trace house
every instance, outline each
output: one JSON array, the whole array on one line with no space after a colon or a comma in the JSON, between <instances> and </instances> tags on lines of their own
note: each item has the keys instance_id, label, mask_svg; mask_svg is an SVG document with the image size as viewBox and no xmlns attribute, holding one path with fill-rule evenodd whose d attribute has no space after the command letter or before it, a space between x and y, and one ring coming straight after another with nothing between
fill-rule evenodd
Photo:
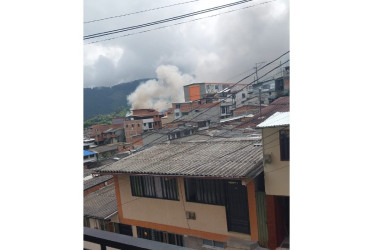
<instances>
[{"instance_id":1,"label":"house","mask_svg":"<svg viewBox=\"0 0 374 250\"><path fill-rule=\"evenodd\" d=\"M213 101L217 102L218 101L211 99L213 98L204 98L200 100L199 100L177 103L172 103L172 108L174 115L175 119L177 119L182 118L180 117L190 114L188 113L194 110L194 109L198 109L209 108L218 104L214 103L213 102Z\"/></svg>"},{"instance_id":2,"label":"house","mask_svg":"<svg viewBox=\"0 0 374 250\"><path fill-rule=\"evenodd\" d=\"M163 117L161 117L161 124L163 128L166 124L172 123L171 122L175 119L174 110L171 108L169 108L169 109L165 111L165 113Z\"/></svg>"},{"instance_id":3,"label":"house","mask_svg":"<svg viewBox=\"0 0 374 250\"><path fill-rule=\"evenodd\" d=\"M136 153L103 168L96 172L102 175L113 175L114 179L119 219L121 223L131 226L134 237L156 240L195 249L204 249L209 248L220 249L238 247L245 249L254 249L254 245L258 245L260 229L266 226L265 218L258 213L258 209L264 206L264 200L257 201L257 193L263 190L263 179L262 146L253 146L253 141L242 138L215 138L214 142L208 139L204 141L165 143L159 144Z\"/></svg>"},{"instance_id":4,"label":"house","mask_svg":"<svg viewBox=\"0 0 374 250\"><path fill-rule=\"evenodd\" d=\"M87 150L83 150L83 161L84 165L89 165L91 163L97 162L98 158L98 153L96 152L91 151Z\"/></svg>"},{"instance_id":5,"label":"house","mask_svg":"<svg viewBox=\"0 0 374 250\"><path fill-rule=\"evenodd\" d=\"M257 125L258 125L277 112L288 112L289 110L289 97L287 96L283 96L285 97L280 97L278 98L270 104L268 106L264 107L261 106L261 108L257 114L256 114L245 123L241 124L243 125L238 126L238 128L251 128L255 129Z\"/></svg>"},{"instance_id":6,"label":"house","mask_svg":"<svg viewBox=\"0 0 374 250\"><path fill-rule=\"evenodd\" d=\"M253 84L241 89L235 93L236 109L244 105L253 104L251 105L265 104L269 104L279 97L284 96L289 96L289 66L288 66L281 69L281 76L276 78L270 79L265 80L253 83Z\"/></svg>"},{"instance_id":7,"label":"house","mask_svg":"<svg viewBox=\"0 0 374 250\"><path fill-rule=\"evenodd\" d=\"M161 119L162 115L157 110L153 109L135 109L137 110L132 110L132 114L126 117L124 123L126 142L134 145L132 146L142 146L143 144L141 140L141 136L143 132L151 130L156 130L162 128Z\"/></svg>"},{"instance_id":8,"label":"house","mask_svg":"<svg viewBox=\"0 0 374 250\"><path fill-rule=\"evenodd\" d=\"M99 159L106 158L111 156L119 152L122 152L126 150L124 147L126 147L126 144L124 143L112 143L114 144L109 144L96 147L93 149L91 150L96 153L97 153Z\"/></svg>"},{"instance_id":9,"label":"house","mask_svg":"<svg viewBox=\"0 0 374 250\"><path fill-rule=\"evenodd\" d=\"M95 144L97 145L101 145L113 143L115 141L123 141L124 137L123 124L114 124L110 125L102 124L97 124L99 125L94 125L87 129L85 134L87 137L95 139ZM112 139L115 138L114 140Z\"/></svg>"},{"instance_id":10,"label":"house","mask_svg":"<svg viewBox=\"0 0 374 250\"><path fill-rule=\"evenodd\" d=\"M108 175L104 176L97 176L97 177L92 174L90 174L84 177L84 195L88 195L88 194L96 191L104 187L109 184L113 183L113 176Z\"/></svg>"},{"instance_id":11,"label":"house","mask_svg":"<svg viewBox=\"0 0 374 250\"><path fill-rule=\"evenodd\" d=\"M84 198L84 226L86 227L98 229L113 232L119 233L119 222L118 215L116 198L115 193L114 183L112 183L104 187L103 187L96 191L88 194Z\"/></svg>"},{"instance_id":12,"label":"house","mask_svg":"<svg viewBox=\"0 0 374 250\"><path fill-rule=\"evenodd\" d=\"M104 144L111 144L125 141L125 137L124 128L122 127L112 127L102 132L102 138L104 138Z\"/></svg>"},{"instance_id":13,"label":"house","mask_svg":"<svg viewBox=\"0 0 374 250\"><path fill-rule=\"evenodd\" d=\"M208 108L206 108L196 109L190 112L189 114L182 117L179 120L187 125L196 126L200 129L209 128L207 127L213 126L218 124L220 119L220 107L217 102L213 104L216 104Z\"/></svg>"},{"instance_id":14,"label":"house","mask_svg":"<svg viewBox=\"0 0 374 250\"><path fill-rule=\"evenodd\" d=\"M289 248L289 197L290 199L289 182L290 168L289 164L290 156L289 138L290 133L289 122L289 112L277 112L257 126L262 132L263 155L264 163L264 170L267 217L268 224L269 246L270 250L275 249L280 246Z\"/></svg>"},{"instance_id":15,"label":"house","mask_svg":"<svg viewBox=\"0 0 374 250\"><path fill-rule=\"evenodd\" d=\"M210 94L221 93L230 88L231 91L236 91L245 87L247 84L222 83L191 83L193 84L186 85L184 86L184 90L185 102L188 102L202 99L203 98Z\"/></svg>"},{"instance_id":16,"label":"house","mask_svg":"<svg viewBox=\"0 0 374 250\"><path fill-rule=\"evenodd\" d=\"M173 140L184 137L189 136L197 132L198 128L199 127L193 126L188 126L182 123L183 124L175 124L175 126L167 128L163 128L156 131L148 132L147 132L142 135L142 139L144 146L159 143L161 143L169 140Z\"/></svg>"},{"instance_id":17,"label":"house","mask_svg":"<svg viewBox=\"0 0 374 250\"><path fill-rule=\"evenodd\" d=\"M86 150L90 150L88 149L92 148L96 147L95 140L96 139L90 138L84 138L83 145L83 149Z\"/></svg>"}]
</instances>

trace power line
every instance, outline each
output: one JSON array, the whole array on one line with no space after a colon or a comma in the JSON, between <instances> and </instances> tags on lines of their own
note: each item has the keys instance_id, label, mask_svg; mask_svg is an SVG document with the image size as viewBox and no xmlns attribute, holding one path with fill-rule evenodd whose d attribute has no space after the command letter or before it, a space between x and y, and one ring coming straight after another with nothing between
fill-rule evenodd
<instances>
[{"instance_id":1,"label":"power line","mask_svg":"<svg viewBox=\"0 0 374 250\"><path fill-rule=\"evenodd\" d=\"M185 122L191 122L192 120L206 112L212 108L216 106L228 98L229 97L227 97L218 102L213 106L202 112L198 115L192 118L191 120ZM280 67L284 64L288 62L289 60L286 61L286 62L277 66L271 70L269 71L259 78L260 79L265 76L269 73ZM154 142L162 138L162 136L160 136L160 137L152 141L146 145L142 146L139 150L143 149L144 147L149 145ZM233 85L232 87L233 87L240 82L245 79L251 76L252 75L249 75ZM277 60L281 57L290 52L288 51L281 56L274 60L273 62ZM246 86L239 90L239 91L242 90L248 86L246 84ZM172 132L178 128L176 128L170 131L171 132ZM271 62L261 68L265 67L271 63ZM181 117L177 119L173 121L173 122L181 118ZM251 84L253 84L254 81L250 83ZM254 74L253 72L252 74Z\"/></svg>"},{"instance_id":2,"label":"power line","mask_svg":"<svg viewBox=\"0 0 374 250\"><path fill-rule=\"evenodd\" d=\"M105 39L99 40L93 42L85 43L84 45L90 44L107 41L116 39L129 36L145 33L156 30L167 28L179 25L186 23L194 22L200 20L217 16L246 9L273 2L278 0L271 0L273 1L269 1L253 5L241 8L220 13L204 17L194 19L187 21L176 23L171 25L167 25L159 27L138 32L131 33L123 35Z\"/></svg>"},{"instance_id":3,"label":"power line","mask_svg":"<svg viewBox=\"0 0 374 250\"><path fill-rule=\"evenodd\" d=\"M246 3L253 0L242 0L240 1L215 7L186 14L169 18L156 21L139 25L131 26L119 29L112 30L104 32L97 33L85 36L84 35L84 40L90 39L103 36L114 34L127 31L141 28L159 24L173 21L189 17L206 13L217 10L222 9L241 4Z\"/></svg>"},{"instance_id":4,"label":"power line","mask_svg":"<svg viewBox=\"0 0 374 250\"><path fill-rule=\"evenodd\" d=\"M229 97L227 97L218 102L213 106L209 108L203 112L202 112L198 115L194 117L190 120L188 121L190 122L197 117L201 115L206 112L212 108L216 106L228 98ZM160 137L152 141L146 145L143 146L138 150L140 150L152 143L162 138L162 136L160 136ZM281 56L269 63L261 68L262 69L267 66L273 62L277 60L286 54L290 52L288 51ZM260 78L264 77L265 76L270 72L271 72L276 69L280 67L282 65L279 65L261 77ZM240 82L247 78L251 76L251 75L249 75L233 85L232 87L233 87ZM178 128L176 128L170 131L171 132L172 132ZM247 85L241 89L239 90L241 90L247 87ZM177 119L173 121L173 122L181 118L183 117L181 117ZM254 73L251 74L253 75ZM188 122L187 120L186 122ZM140 141L139 139L138 141Z\"/></svg>"},{"instance_id":5,"label":"power line","mask_svg":"<svg viewBox=\"0 0 374 250\"><path fill-rule=\"evenodd\" d=\"M198 115L192 118L191 120L185 122L190 122L194 119L195 119L199 116L208 111L212 108L216 106L227 99L229 97L227 97L218 102L213 106L202 112ZM285 55L289 53L289 51L285 53L267 64L260 68L260 70L266 67L272 63L276 61ZM252 74L245 77L230 87L231 89L242 81L248 78L255 73L252 73ZM162 136L160 136L160 137L141 147L140 150L146 146L162 138ZM265 76L269 73L273 71L275 69L280 67L282 65L279 65L264 75L259 78L261 78ZM248 85L254 82L252 82L250 83L238 91L242 90L248 86L250 86ZM181 117L174 120L173 122L177 121L183 117L182 115ZM170 131L168 132L172 132L178 128L176 128ZM199 109L197 108L195 109L190 111L190 112ZM149 135L145 137L145 138L151 135L150 133ZM154 134L153 132L152 134ZM140 141L139 139L138 141Z\"/></svg>"},{"instance_id":6,"label":"power line","mask_svg":"<svg viewBox=\"0 0 374 250\"><path fill-rule=\"evenodd\" d=\"M124 17L124 16L128 16L141 13L152 11L165 8L181 5L198 1L200 0L193 0L191 1L183 2L160 7L149 9L139 11L125 14L117 15L118 16L113 16L105 18L97 19L83 22L85 23L89 23L101 21L110 19Z\"/></svg>"}]
</instances>

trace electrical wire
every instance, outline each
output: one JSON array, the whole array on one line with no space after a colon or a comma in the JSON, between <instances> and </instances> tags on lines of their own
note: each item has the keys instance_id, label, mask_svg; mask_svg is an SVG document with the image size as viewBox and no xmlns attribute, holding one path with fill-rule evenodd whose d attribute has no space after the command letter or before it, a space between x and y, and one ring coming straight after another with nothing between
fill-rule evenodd
<instances>
[{"instance_id":1,"label":"electrical wire","mask_svg":"<svg viewBox=\"0 0 374 250\"><path fill-rule=\"evenodd\" d=\"M141 28L155 25L159 24L173 21L189 17L206 13L213 11L230 7L241 4L246 3L253 0L242 0L237 2L236 2L219 6L198 11L182 15L169 18L163 19L156 21L133 26L126 27L124 28L107 31L84 36L84 40L100 37L127 31Z\"/></svg>"},{"instance_id":2,"label":"electrical wire","mask_svg":"<svg viewBox=\"0 0 374 250\"><path fill-rule=\"evenodd\" d=\"M285 53L272 61L268 63L259 69L257 70L259 71L268 66L279 59L285 55L289 53L289 51ZM205 111L194 117L190 120L184 122L190 122L197 117L203 113L216 106L229 97L226 97L226 98L217 103L213 106L209 108ZM141 139L138 140L132 143L134 144L137 142L141 141L146 138L154 134L160 134L154 131L151 133L150 133ZM245 77L229 88L231 88L238 84L242 81L255 74L255 72L253 72L253 73L246 77ZM145 145L139 149L138 150L142 149L146 146L147 146L151 143L155 142L160 139L162 139L163 135L149 143ZM175 122L180 120L180 119L185 116L182 115L182 116L174 120L173 121L171 124ZM202 104L198 107L190 111L191 112L196 110L204 104ZM241 90L249 86L250 82L249 84L245 84L247 85L241 89ZM169 131L169 133L172 132L178 128L172 129L174 130ZM201 100L204 98L200 99ZM211 116L212 117L215 115Z\"/></svg>"},{"instance_id":3,"label":"electrical wire","mask_svg":"<svg viewBox=\"0 0 374 250\"><path fill-rule=\"evenodd\" d=\"M170 7L181 5L198 1L200 0L191 0L193 1L189 1L178 3L165 6L163 6L155 8L138 11L130 13L118 15L117 16L113 16L105 18L97 19L83 22L85 23L89 23L101 21L111 19L118 18L126 16L135 15L133 14L138 14L151 11L157 10Z\"/></svg>"},{"instance_id":4,"label":"electrical wire","mask_svg":"<svg viewBox=\"0 0 374 250\"><path fill-rule=\"evenodd\" d=\"M190 122L194 119L195 119L199 116L208 111L212 108L220 104L225 100L229 97L227 97L218 102L213 106L204 111L199 113L200 114L196 116L191 119L191 120L185 122ZM280 67L284 64L288 62L289 60L284 63L277 66L271 70L266 73L261 77L256 80L257 81L268 74L269 73L276 69ZM139 151L150 144L157 140L158 140L163 137L162 136L152 141L146 145L143 146L139 149L137 150ZM246 76L248 77L245 77L241 80L233 85L232 87L233 87L243 80L248 78L250 76ZM274 61L279 59L281 57L290 52L288 51L281 56L274 60ZM238 91L242 90L248 86L246 86L241 89ZM171 132L177 129L177 128L174 129L170 131ZM271 63L268 63L268 64L263 67L265 67ZM179 118L173 121L173 122L179 119ZM250 84L254 82L254 81L250 83Z\"/></svg>"},{"instance_id":5,"label":"electrical wire","mask_svg":"<svg viewBox=\"0 0 374 250\"><path fill-rule=\"evenodd\" d=\"M271 0L273 1L269 1L253 5L237 9L224 12L208 16L194 19L187 21L177 23L170 25L163 26L138 32L131 33L115 37L99 40L92 42L85 43L84 45L97 43L101 42L108 41L124 37L135 35L161 29L167 28L179 25L186 23L194 22L200 20L204 19L218 16L229 13L254 7L261 5L267 4L278 0Z\"/></svg>"}]
</instances>

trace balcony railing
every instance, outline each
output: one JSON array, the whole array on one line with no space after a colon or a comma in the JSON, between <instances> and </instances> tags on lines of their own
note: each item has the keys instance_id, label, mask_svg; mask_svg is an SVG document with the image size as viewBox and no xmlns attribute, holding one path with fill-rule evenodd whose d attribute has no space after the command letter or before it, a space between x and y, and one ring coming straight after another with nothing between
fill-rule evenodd
<instances>
[{"instance_id":1,"label":"balcony railing","mask_svg":"<svg viewBox=\"0 0 374 250\"><path fill-rule=\"evenodd\" d=\"M84 237L85 245L90 245L89 249L93 249L92 245L96 246L95 250L96 249L104 250L108 247L120 249L139 249L174 250L179 250L190 249L184 247L168 244L150 240L143 239L111 232L95 229L84 227Z\"/></svg>"}]
</instances>

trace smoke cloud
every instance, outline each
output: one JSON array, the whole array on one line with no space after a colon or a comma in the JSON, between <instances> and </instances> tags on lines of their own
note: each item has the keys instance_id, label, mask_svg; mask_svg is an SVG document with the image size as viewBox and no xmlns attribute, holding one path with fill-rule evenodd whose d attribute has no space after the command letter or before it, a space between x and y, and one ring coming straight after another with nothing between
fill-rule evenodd
<instances>
[{"instance_id":1,"label":"smoke cloud","mask_svg":"<svg viewBox=\"0 0 374 250\"><path fill-rule=\"evenodd\" d=\"M187 84L193 83L195 80L193 76L187 74L183 74L179 71L178 67L171 65L161 65L156 69L157 79L159 80L150 80L138 86L138 87L133 93L128 96L128 101L132 108L132 109L149 108L153 108L159 111L169 108L171 108L171 103L176 102L184 102L184 97L183 86Z\"/></svg>"}]
</instances>

